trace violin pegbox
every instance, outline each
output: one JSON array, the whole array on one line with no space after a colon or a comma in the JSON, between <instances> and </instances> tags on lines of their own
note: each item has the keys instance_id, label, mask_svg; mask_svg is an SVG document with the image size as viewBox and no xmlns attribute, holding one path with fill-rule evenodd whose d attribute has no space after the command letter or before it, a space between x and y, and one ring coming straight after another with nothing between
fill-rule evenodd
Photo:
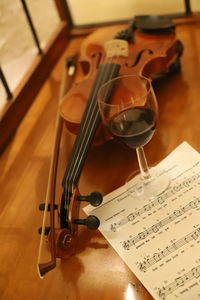
<instances>
[{"instance_id":1,"label":"violin pegbox","mask_svg":"<svg viewBox=\"0 0 200 300\"><path fill-rule=\"evenodd\" d=\"M95 207L99 206L102 202L103 198L101 194L97 192L94 192L89 195L85 196L80 196L78 189L76 187L72 193L71 192L69 204L67 211L61 212L60 211L60 215L66 215L67 212L67 218L66 227L55 229L55 239L56 253L56 257L65 259L70 257L75 251L78 238L77 239L78 233L78 225L86 225L87 229L94 230L98 229L100 223L99 219L95 216L91 215L84 219L78 219L79 215L80 207L81 202L88 202ZM60 209L63 209L64 205L62 205Z\"/></svg>"},{"instance_id":2,"label":"violin pegbox","mask_svg":"<svg viewBox=\"0 0 200 300\"><path fill-rule=\"evenodd\" d=\"M96 216L90 215L85 219L80 219L79 220L78 215L80 208L80 203L83 202L89 202L92 206L96 207L100 205L101 205L103 198L101 194L97 192L94 192L89 195L85 196L80 196L78 192L78 189L75 189L75 191L72 196L69 207L68 222L68 226L70 230L71 234L75 234L77 230L77 225L85 225L88 229L93 230L95 230L99 228L100 222L98 218Z\"/></svg>"},{"instance_id":3,"label":"violin pegbox","mask_svg":"<svg viewBox=\"0 0 200 300\"><path fill-rule=\"evenodd\" d=\"M104 48L106 53L107 58L110 59L108 58L121 57L128 57L129 53L128 42L124 40L117 39L113 39L109 41L108 41L104 44Z\"/></svg>"}]
</instances>

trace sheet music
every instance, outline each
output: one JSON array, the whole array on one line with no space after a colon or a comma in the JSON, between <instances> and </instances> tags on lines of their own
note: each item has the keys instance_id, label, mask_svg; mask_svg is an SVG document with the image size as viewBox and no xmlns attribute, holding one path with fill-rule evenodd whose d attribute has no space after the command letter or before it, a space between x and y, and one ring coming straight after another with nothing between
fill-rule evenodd
<instances>
[{"instance_id":1,"label":"sheet music","mask_svg":"<svg viewBox=\"0 0 200 300\"><path fill-rule=\"evenodd\" d=\"M195 300L200 299L200 154L185 142L179 146L167 157L159 165L170 174L171 180L170 185L167 190L157 197L152 199L144 198L143 196L131 198L124 186L105 196L103 203L100 207L95 208L90 205L84 208L85 213L95 215L100 219L101 224L99 229L104 236L155 299L169 300L176 299L186 300L190 299Z\"/></svg>"}]
</instances>

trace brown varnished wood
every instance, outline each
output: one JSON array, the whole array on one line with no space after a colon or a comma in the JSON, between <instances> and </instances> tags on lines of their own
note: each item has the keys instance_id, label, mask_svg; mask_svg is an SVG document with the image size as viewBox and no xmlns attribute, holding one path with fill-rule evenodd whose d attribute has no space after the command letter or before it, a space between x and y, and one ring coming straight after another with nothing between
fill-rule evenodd
<instances>
[{"instance_id":1,"label":"brown varnished wood","mask_svg":"<svg viewBox=\"0 0 200 300\"><path fill-rule=\"evenodd\" d=\"M118 75L124 75L133 74L142 75L151 78L159 73L168 71L170 66L176 59L178 55L176 35L174 31L160 35L143 33L139 30L134 31L134 42L127 43L127 56L120 55L116 55L116 46L112 49L115 54L112 58L108 55L108 59L104 47L105 43L112 40L121 32L126 28L122 25L116 25L108 28L101 28L97 30L92 34L85 38L82 44L79 59L80 63L83 67L85 74L81 81L76 82L65 96L62 104L60 110L61 115L64 120L69 131L76 134L78 132L84 112L88 103L88 98L96 77L99 73L99 66L108 63L118 64L120 67ZM106 137L101 127L95 138L95 142L103 142L107 139L111 139L113 138L106 133ZM112 74L114 68L110 66L110 74ZM142 54L139 60L138 57Z\"/></svg>"},{"instance_id":2,"label":"brown varnished wood","mask_svg":"<svg viewBox=\"0 0 200 300\"><path fill-rule=\"evenodd\" d=\"M89 232L83 227L79 234L79 243L75 253L70 259L59 261L56 269L46 275L43 280L39 279L36 268L39 240L37 229L41 226L42 215L37 208L38 204L44 201L45 197L53 138L58 96L59 84L65 57L77 51L82 39L77 38L71 42L41 90L28 113L24 119L11 142L1 157L0 164L1 175L0 188L1 197L0 208L0 240L1 246L0 259L1 263L0 278L0 292L2 300L27 299L39 299L86 300L90 299L121 300L127 299L127 289L132 286L137 300L148 300L152 299L146 290L138 285L138 280L99 232ZM193 24L181 25L177 27L177 36L183 43L185 48L181 60L182 72L160 82L156 89L160 111L159 123L155 135L145 148L149 162L154 163L162 159L184 140L188 142L200 152L200 120L199 116L200 106L199 98L200 90L199 80L200 76L200 24ZM86 194L96 190L105 194L123 183L125 178L136 164L135 154L117 141L111 141L101 146L92 148L81 177L79 187L80 193ZM66 132L66 140L63 147L62 159L69 157L74 137ZM63 170L60 170L60 178Z\"/></svg>"}]
</instances>

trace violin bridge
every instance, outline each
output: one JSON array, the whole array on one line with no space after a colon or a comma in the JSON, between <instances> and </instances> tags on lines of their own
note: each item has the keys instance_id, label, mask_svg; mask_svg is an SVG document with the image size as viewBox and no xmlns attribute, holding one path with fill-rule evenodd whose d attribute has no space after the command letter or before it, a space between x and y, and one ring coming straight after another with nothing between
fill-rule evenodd
<instances>
[{"instance_id":1,"label":"violin bridge","mask_svg":"<svg viewBox=\"0 0 200 300\"><path fill-rule=\"evenodd\" d=\"M112 58L117 56L117 57L121 56L124 57L128 57L128 42L124 40L116 39L112 39L104 44L104 48L106 53L107 58Z\"/></svg>"}]
</instances>

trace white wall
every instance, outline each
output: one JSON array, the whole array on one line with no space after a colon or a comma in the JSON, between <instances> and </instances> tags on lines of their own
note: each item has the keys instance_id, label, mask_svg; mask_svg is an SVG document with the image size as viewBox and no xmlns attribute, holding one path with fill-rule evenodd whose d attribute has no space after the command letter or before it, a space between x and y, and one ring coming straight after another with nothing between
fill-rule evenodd
<instances>
[{"instance_id":1,"label":"white wall","mask_svg":"<svg viewBox=\"0 0 200 300\"><path fill-rule=\"evenodd\" d=\"M155 14L176 13L184 11L184 0L67 0L69 6L72 13L73 20L75 25L87 24L92 23L103 22L111 20L115 20L131 18L135 15L142 14ZM193 10L200 10L200 0L191 0L191 5Z\"/></svg>"}]
</instances>

